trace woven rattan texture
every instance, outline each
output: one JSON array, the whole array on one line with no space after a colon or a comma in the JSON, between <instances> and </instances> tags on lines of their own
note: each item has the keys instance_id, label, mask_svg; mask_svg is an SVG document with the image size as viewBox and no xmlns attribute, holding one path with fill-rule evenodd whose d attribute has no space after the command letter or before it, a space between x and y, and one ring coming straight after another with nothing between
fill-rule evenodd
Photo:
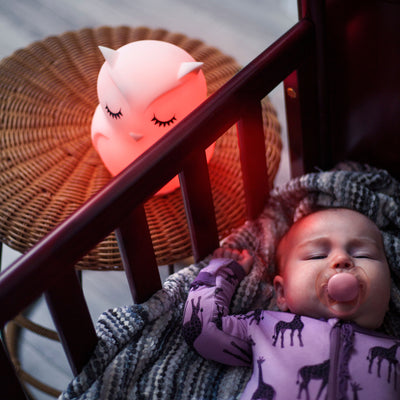
<instances>
[{"instance_id":1,"label":"woven rattan texture","mask_svg":"<svg viewBox=\"0 0 400 400\"><path fill-rule=\"evenodd\" d=\"M101 45L115 49L129 42L146 39L164 40L176 44L187 51L197 60L204 62L203 70L206 77L209 94L213 93L239 70L239 65L230 57L198 40L164 30L153 30L145 27L133 28L122 26L79 30L52 37L36 42L4 59L0 64L0 240L17 251L25 252L53 228L72 213L110 180L110 176L91 144L90 131L91 119L98 102L96 90L97 76L104 59L96 46ZM245 207L235 126L218 140L209 167L219 232L222 237L244 222ZM172 263L192 255L181 192L177 190L167 195L152 197L145 205L156 255L159 265ZM265 135L270 182L272 183L279 165L281 148L280 127L274 108L266 98L263 108ZM114 233L110 235L78 263L77 267L81 269L122 269L117 242Z\"/></svg>"}]
</instances>

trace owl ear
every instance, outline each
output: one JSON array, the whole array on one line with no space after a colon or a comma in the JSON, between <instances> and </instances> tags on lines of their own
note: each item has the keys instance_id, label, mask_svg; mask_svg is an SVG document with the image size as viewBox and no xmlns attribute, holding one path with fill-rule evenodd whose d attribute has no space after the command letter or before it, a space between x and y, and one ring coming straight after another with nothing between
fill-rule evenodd
<instances>
[{"instance_id":1,"label":"owl ear","mask_svg":"<svg viewBox=\"0 0 400 400\"><path fill-rule=\"evenodd\" d=\"M198 72L201 68L203 64L202 62L182 62L179 68L177 78L179 79L178 80L182 78L191 72Z\"/></svg>"},{"instance_id":2,"label":"owl ear","mask_svg":"<svg viewBox=\"0 0 400 400\"><path fill-rule=\"evenodd\" d=\"M106 61L107 62L113 67L115 64L119 54L116 50L102 46L98 46L102 54Z\"/></svg>"}]
</instances>

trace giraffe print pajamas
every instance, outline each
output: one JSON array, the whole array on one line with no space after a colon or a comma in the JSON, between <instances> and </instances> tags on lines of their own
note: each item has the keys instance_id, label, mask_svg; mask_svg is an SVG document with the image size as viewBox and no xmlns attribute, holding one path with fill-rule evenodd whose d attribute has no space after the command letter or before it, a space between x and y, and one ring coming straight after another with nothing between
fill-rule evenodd
<instances>
[{"instance_id":1,"label":"giraffe print pajamas","mask_svg":"<svg viewBox=\"0 0 400 400\"><path fill-rule=\"evenodd\" d=\"M299 399L309 400L314 399L400 399L400 386L398 379L400 352L400 341L373 331L369 331L349 322L340 321L336 319L322 320L276 311L254 310L244 315L229 315L229 306L233 293L245 274L240 265L230 259L213 259L193 283L186 304L183 325L183 334L188 343L205 358L233 366L248 366L253 368L253 374L242 395L241 399L282 399L286 400Z\"/></svg>"}]
</instances>

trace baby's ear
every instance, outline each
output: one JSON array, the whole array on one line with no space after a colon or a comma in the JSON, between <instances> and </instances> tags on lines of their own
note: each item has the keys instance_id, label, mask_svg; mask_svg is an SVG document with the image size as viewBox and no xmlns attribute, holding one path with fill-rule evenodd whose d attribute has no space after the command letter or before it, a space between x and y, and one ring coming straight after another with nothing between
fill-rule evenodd
<instances>
[{"instance_id":1,"label":"baby's ear","mask_svg":"<svg viewBox=\"0 0 400 400\"><path fill-rule=\"evenodd\" d=\"M279 275L275 276L275 277L273 282L275 291L277 305L280 310L283 311L288 311L288 306L286 300L284 288L284 281L282 276Z\"/></svg>"}]
</instances>

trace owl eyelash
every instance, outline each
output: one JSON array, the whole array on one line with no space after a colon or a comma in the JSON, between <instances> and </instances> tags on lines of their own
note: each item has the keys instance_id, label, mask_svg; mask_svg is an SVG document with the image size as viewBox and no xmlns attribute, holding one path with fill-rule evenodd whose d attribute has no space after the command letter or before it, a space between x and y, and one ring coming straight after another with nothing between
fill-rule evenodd
<instances>
[{"instance_id":1,"label":"owl eyelash","mask_svg":"<svg viewBox=\"0 0 400 400\"><path fill-rule=\"evenodd\" d=\"M174 115L170 120L166 121L162 121L156 118L156 116L154 115L151 121L154 121L154 124L160 126L165 127L170 125L173 124L176 119L176 118Z\"/></svg>"},{"instance_id":2,"label":"owl eyelash","mask_svg":"<svg viewBox=\"0 0 400 400\"><path fill-rule=\"evenodd\" d=\"M116 113L112 112L106 104L106 107L105 108L109 115L114 119L120 119L123 115L121 109Z\"/></svg>"}]
</instances>

